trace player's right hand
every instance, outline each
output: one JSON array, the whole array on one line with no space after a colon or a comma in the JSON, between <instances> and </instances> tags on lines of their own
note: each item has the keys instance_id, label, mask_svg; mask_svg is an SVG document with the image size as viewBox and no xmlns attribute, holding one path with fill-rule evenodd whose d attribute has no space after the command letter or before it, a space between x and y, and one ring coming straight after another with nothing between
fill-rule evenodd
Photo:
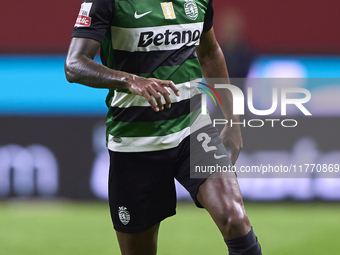
<instances>
[{"instance_id":1,"label":"player's right hand","mask_svg":"<svg viewBox=\"0 0 340 255\"><path fill-rule=\"evenodd\" d=\"M164 109L162 102L162 96L165 100L167 109L171 107L170 93L167 88L169 88L178 96L180 95L179 91L175 84L171 81L167 80L161 80L154 78L145 78L137 76L133 76L127 80L127 88L133 93L144 97L149 103L152 108L157 112ZM155 103L154 98L156 101Z\"/></svg>"}]
</instances>

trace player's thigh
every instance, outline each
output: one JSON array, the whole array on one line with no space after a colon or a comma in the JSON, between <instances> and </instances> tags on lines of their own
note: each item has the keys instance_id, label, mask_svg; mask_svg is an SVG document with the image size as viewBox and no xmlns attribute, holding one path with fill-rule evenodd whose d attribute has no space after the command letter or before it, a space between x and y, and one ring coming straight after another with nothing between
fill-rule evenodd
<instances>
[{"instance_id":1,"label":"player's thigh","mask_svg":"<svg viewBox=\"0 0 340 255\"><path fill-rule=\"evenodd\" d=\"M190 141L190 175L191 179L204 179L204 182L200 186L197 193L198 199L206 204L213 203L216 201L241 198L241 194L235 173L235 169L232 164L230 158L217 129L211 126L208 126L192 134Z\"/></svg>"},{"instance_id":2,"label":"player's thigh","mask_svg":"<svg viewBox=\"0 0 340 255\"><path fill-rule=\"evenodd\" d=\"M214 173L219 172L224 174L225 178L227 173L231 179L235 179L235 175L233 172L232 164L216 128L211 125L208 125L190 135L190 140L186 139L184 143L180 145L182 148L179 163L175 175L176 179L187 189L198 207L205 207L196 199L201 185L203 185L207 180L216 176Z\"/></svg>"},{"instance_id":3,"label":"player's thigh","mask_svg":"<svg viewBox=\"0 0 340 255\"><path fill-rule=\"evenodd\" d=\"M116 232L122 255L155 255L157 252L157 245L158 233L160 222L149 229L143 232L139 233L125 233L117 231Z\"/></svg>"}]
</instances>

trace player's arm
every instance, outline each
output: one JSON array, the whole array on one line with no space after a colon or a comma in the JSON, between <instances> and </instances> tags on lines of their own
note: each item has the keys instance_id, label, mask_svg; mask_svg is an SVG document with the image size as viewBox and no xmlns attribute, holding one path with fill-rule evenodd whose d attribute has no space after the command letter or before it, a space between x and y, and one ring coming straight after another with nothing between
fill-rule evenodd
<instances>
[{"instance_id":1,"label":"player's arm","mask_svg":"<svg viewBox=\"0 0 340 255\"><path fill-rule=\"evenodd\" d=\"M203 32L200 40L200 44L196 50L202 69L203 75L209 84L209 78L224 78L229 85L229 78L225 60L223 53L215 37L213 27L209 31ZM231 92L227 89L216 89L222 101L221 109L223 113L225 118L228 122L223 129L221 133L221 137L225 146L229 147L231 150L231 160L234 165L242 148L243 144L240 127L239 125L234 125L230 126L230 119L234 122L239 122L239 115L233 115L233 98Z\"/></svg>"},{"instance_id":2,"label":"player's arm","mask_svg":"<svg viewBox=\"0 0 340 255\"><path fill-rule=\"evenodd\" d=\"M121 89L128 89L133 93L145 97L151 106L156 111L163 110L163 105L160 97L164 97L168 109L171 105L170 94L166 87L168 87L174 91L176 95L179 95L179 91L172 81L167 81L151 78L145 78L124 72L111 69L93 60L101 44L96 40L85 38L78 38L74 37L71 41L64 67L67 80L72 83L73 82L96 88ZM157 105L154 101L153 98L156 99Z\"/></svg>"}]
</instances>

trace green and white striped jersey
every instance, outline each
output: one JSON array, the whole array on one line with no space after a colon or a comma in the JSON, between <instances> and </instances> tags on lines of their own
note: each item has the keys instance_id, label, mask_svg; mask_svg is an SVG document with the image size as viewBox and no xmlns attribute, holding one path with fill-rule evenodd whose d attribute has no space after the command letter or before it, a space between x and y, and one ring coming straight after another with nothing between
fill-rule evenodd
<instances>
[{"instance_id":1,"label":"green and white striped jersey","mask_svg":"<svg viewBox=\"0 0 340 255\"><path fill-rule=\"evenodd\" d=\"M106 122L107 126L107 145L110 150L122 152L136 152L162 150L176 147L182 140L195 130L210 123L210 118L200 114L200 92L196 86L190 86L192 80L200 81L202 77L202 71L195 51L198 45L202 32L207 31L212 27L212 19L213 13L211 0L175 0L171 2L165 2L154 0L85 0L82 5L73 32L73 37L91 38L102 43L101 52L101 57L103 64L113 69L131 73L148 78L156 78L164 80L172 80L178 87L181 95L177 97L171 90L172 107L159 112L154 112L144 97L132 93L128 90L113 89L109 91L106 102L109 109Z\"/></svg>"}]
</instances>

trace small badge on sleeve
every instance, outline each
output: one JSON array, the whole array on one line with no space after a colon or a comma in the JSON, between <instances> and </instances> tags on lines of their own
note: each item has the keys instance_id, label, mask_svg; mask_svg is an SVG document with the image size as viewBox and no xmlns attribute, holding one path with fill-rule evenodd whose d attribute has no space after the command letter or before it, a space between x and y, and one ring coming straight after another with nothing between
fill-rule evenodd
<instances>
[{"instance_id":1,"label":"small badge on sleeve","mask_svg":"<svg viewBox=\"0 0 340 255\"><path fill-rule=\"evenodd\" d=\"M91 21L90 12L92 5L92 3L85 3L87 2L83 3L82 2L81 6L75 25L75 27L88 27L91 25Z\"/></svg>"}]
</instances>

